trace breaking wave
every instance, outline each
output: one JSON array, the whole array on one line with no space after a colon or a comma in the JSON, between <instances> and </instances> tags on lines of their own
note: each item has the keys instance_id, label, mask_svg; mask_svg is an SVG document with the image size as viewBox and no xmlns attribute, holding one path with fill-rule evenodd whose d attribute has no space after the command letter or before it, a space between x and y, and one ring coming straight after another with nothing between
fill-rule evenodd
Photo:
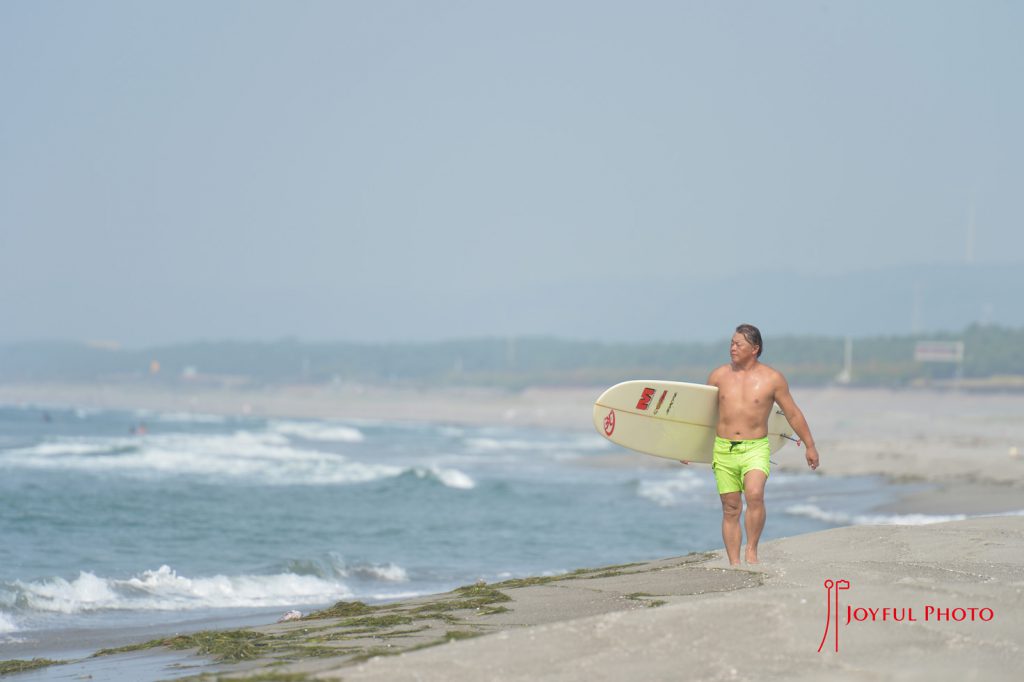
<instances>
[{"instance_id":1,"label":"breaking wave","mask_svg":"<svg viewBox=\"0 0 1024 682\"><path fill-rule=\"evenodd\" d=\"M135 410L135 416L145 420L168 424L223 424L227 422L227 418L220 415L185 412L157 412L149 410Z\"/></svg>"},{"instance_id":2,"label":"breaking wave","mask_svg":"<svg viewBox=\"0 0 1024 682\"><path fill-rule=\"evenodd\" d=\"M1 611L0 614L0 635L4 635L19 631L18 627L14 621Z\"/></svg>"},{"instance_id":3,"label":"breaking wave","mask_svg":"<svg viewBox=\"0 0 1024 682\"><path fill-rule=\"evenodd\" d=\"M692 501L695 493L708 486L708 482L689 472L683 472L670 479L651 481L641 481L637 486L637 495L649 500L662 507L670 507L682 505Z\"/></svg>"},{"instance_id":4,"label":"breaking wave","mask_svg":"<svg viewBox=\"0 0 1024 682\"><path fill-rule=\"evenodd\" d=\"M472 478L463 472L456 469L444 469L436 467L422 468L417 467L411 470L416 477L422 479L430 478L438 481L447 487L457 489L467 490L475 488L476 484Z\"/></svg>"},{"instance_id":5,"label":"breaking wave","mask_svg":"<svg viewBox=\"0 0 1024 682\"><path fill-rule=\"evenodd\" d=\"M923 525L968 519L966 514L939 515L917 514L892 514L888 515L856 514L846 512L826 511L814 504L800 504L791 506L785 509L785 513L796 516L803 516L833 524L841 525Z\"/></svg>"},{"instance_id":6,"label":"breaking wave","mask_svg":"<svg viewBox=\"0 0 1024 682\"><path fill-rule=\"evenodd\" d=\"M452 489L470 489L476 486L472 478L458 469L431 467L410 467L393 464L359 462L341 454L294 446L282 433L239 431L232 434L159 434L136 438L116 438L51 440L31 447L0 451L0 467L75 471L156 478L171 476L198 476L271 485L326 485L367 483L411 473L420 478L433 478Z\"/></svg>"},{"instance_id":7,"label":"breaking wave","mask_svg":"<svg viewBox=\"0 0 1024 682\"><path fill-rule=\"evenodd\" d=\"M83 570L73 581L57 578L28 582L16 581L0 586L0 606L6 609L69 614L118 610L149 611L182 611L200 609L267 607L323 603L353 597L352 593L344 582L315 576L292 574L223 576L192 578L182 576L165 564L158 569L144 572L128 579L105 578ZM0 623L6 617L0 612Z\"/></svg>"},{"instance_id":8,"label":"breaking wave","mask_svg":"<svg viewBox=\"0 0 1024 682\"><path fill-rule=\"evenodd\" d=\"M797 516L804 516L839 525L924 525L963 520L970 518L981 518L997 516L1024 516L1024 510L986 514L965 514L933 515L916 513L912 514L892 514L888 515L854 514L843 512L832 512L826 511L813 504L801 504L791 506L785 509L785 513Z\"/></svg>"},{"instance_id":9,"label":"breaking wave","mask_svg":"<svg viewBox=\"0 0 1024 682\"><path fill-rule=\"evenodd\" d=\"M292 436L313 441L351 443L363 442L365 438L364 434L356 428L339 424L316 422L286 421L275 421L270 423L269 427L272 432L288 436Z\"/></svg>"},{"instance_id":10,"label":"breaking wave","mask_svg":"<svg viewBox=\"0 0 1024 682\"><path fill-rule=\"evenodd\" d=\"M475 437L465 438L465 445L470 452L484 453L518 451L555 453L562 452L599 451L615 447L608 441L598 436L580 435L565 438L555 441L500 437L496 435L482 435Z\"/></svg>"}]
</instances>

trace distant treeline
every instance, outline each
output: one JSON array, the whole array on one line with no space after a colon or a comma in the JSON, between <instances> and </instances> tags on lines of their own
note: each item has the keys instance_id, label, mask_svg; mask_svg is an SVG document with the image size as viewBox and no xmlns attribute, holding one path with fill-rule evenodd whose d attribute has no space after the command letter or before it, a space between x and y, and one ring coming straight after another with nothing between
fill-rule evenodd
<instances>
[{"instance_id":1,"label":"distant treeline","mask_svg":"<svg viewBox=\"0 0 1024 682\"><path fill-rule=\"evenodd\" d=\"M267 385L293 383L380 383L410 385L481 385L516 388L534 385L604 385L632 378L667 378L703 383L711 369L728 361L728 339L712 343L615 344L531 337L400 344L308 343L290 340L268 343L244 342L207 342L138 349L122 349L91 344L64 342L26 343L0 346L0 382L48 382L141 381L171 384ZM1006 375L1024 376L1024 330L975 325L958 334L853 338L851 385L901 385L952 378L958 372L967 380ZM786 336L766 339L762 360L785 372L793 383L819 385L833 382L844 367L845 338ZM965 349L963 365L914 362L914 346L920 340L963 340Z\"/></svg>"}]
</instances>

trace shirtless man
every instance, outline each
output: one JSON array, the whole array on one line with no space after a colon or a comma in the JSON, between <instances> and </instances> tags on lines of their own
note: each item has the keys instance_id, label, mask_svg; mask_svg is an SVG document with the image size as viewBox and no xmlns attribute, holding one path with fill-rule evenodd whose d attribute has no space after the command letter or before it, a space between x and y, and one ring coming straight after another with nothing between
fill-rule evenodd
<instances>
[{"instance_id":1,"label":"shirtless man","mask_svg":"<svg viewBox=\"0 0 1024 682\"><path fill-rule=\"evenodd\" d=\"M805 418L792 397L785 377L778 371L758 361L764 346L759 330L752 325L744 324L737 327L731 341L730 353L731 363L717 368L710 374L707 384L718 387L719 413L712 465L723 508L722 535L730 565L738 565L742 534L739 520L743 506L742 493L747 505L745 520L747 543L745 558L748 563L757 563L757 546L766 518L763 494L770 467L767 422L776 401L806 448L806 462L812 470L818 468L819 456Z\"/></svg>"}]
</instances>

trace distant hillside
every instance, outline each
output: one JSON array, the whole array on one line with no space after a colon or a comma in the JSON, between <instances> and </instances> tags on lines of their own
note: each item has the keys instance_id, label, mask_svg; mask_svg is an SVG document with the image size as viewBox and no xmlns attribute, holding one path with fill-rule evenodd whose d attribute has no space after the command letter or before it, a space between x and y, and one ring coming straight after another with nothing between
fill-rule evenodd
<instances>
[{"instance_id":1,"label":"distant hillside","mask_svg":"<svg viewBox=\"0 0 1024 682\"><path fill-rule=\"evenodd\" d=\"M443 340L517 337L589 340L628 344L685 341L699 343L718 341L740 322L759 325L767 339L804 335L861 338L964 330L974 324L1024 328L1024 307L1020 294L1024 262L873 267L851 272L830 272L828 262L813 262L818 274L807 274L803 262L813 258L794 243L792 261L764 259L754 243L731 255L680 251L671 269L626 265L614 271L567 272L558 278L534 278L527 273L496 288L443 288L437 282L423 281L423 291L410 292L404 287L367 283L368 288L339 292L327 286L282 287L257 290L236 301L226 292L162 290L145 295L127 285L68 315L35 301L35 296L7 292L0 344L44 338L105 339L136 348L167 344L187 344L198 338L248 338L272 343L282 336L322 340L345 339L359 343L435 342ZM922 244L922 258L927 258L928 244Z\"/></svg>"},{"instance_id":2,"label":"distant hillside","mask_svg":"<svg viewBox=\"0 0 1024 682\"><path fill-rule=\"evenodd\" d=\"M702 383L712 368L727 361L727 338L716 342L614 344L541 338L463 340L436 343L371 345L345 343L319 344L284 341L273 343L209 342L139 349L122 349L78 343L56 342L0 346L0 382L47 382L142 381L169 384L261 385L344 382L413 385L484 385L516 388L531 385L600 385L638 377L665 377ZM954 365L914 362L914 345L920 338L963 340L966 351L961 376L972 379L1024 374L1024 329L974 325L957 334L914 336L884 336L854 338L851 383L858 385L901 385L953 377ZM822 384L833 382L844 366L844 339L833 336L787 336L767 339L763 360L784 371L793 383Z\"/></svg>"},{"instance_id":3,"label":"distant hillside","mask_svg":"<svg viewBox=\"0 0 1024 682\"><path fill-rule=\"evenodd\" d=\"M681 253L678 272L624 270L620 277L541 284L524 283L499 296L465 303L463 308L452 309L452 302L439 302L439 312L449 311L449 318L477 319L485 329L551 330L551 335L563 338L589 338L629 343L683 338L695 341L712 341L742 322L754 323L771 339L787 336L866 337L925 334L938 330L955 332L977 324L1015 328L1024 327L1024 305L1020 298L1023 264L958 264L887 267L833 274L801 275L784 262L762 262L756 252L721 259L721 276L701 277L688 275L688 264L703 255ZM428 328L429 320L409 319L410 329Z\"/></svg>"}]
</instances>

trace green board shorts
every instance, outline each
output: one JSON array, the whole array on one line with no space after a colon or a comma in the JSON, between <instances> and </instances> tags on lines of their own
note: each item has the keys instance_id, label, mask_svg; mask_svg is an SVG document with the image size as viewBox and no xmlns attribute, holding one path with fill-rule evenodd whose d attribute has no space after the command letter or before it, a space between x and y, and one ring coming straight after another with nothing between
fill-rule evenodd
<instances>
[{"instance_id":1,"label":"green board shorts","mask_svg":"<svg viewBox=\"0 0 1024 682\"><path fill-rule=\"evenodd\" d=\"M768 438L750 440L732 441L716 436L714 446L712 467L715 477L719 494L725 494L744 490L744 477L750 470L759 470L764 472L767 477L770 473L770 448Z\"/></svg>"}]
</instances>

